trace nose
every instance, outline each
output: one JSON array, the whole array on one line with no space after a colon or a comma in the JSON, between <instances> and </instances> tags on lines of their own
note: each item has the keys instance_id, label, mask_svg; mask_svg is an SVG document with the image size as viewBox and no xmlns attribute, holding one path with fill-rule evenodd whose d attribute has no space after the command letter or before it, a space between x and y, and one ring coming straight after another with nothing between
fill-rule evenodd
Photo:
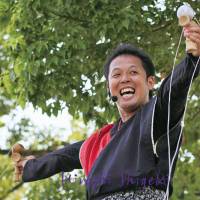
<instances>
[{"instance_id":1,"label":"nose","mask_svg":"<svg viewBox=\"0 0 200 200\"><path fill-rule=\"evenodd\" d=\"M127 73L124 73L121 77L121 83L126 83L130 81L130 79Z\"/></svg>"}]
</instances>

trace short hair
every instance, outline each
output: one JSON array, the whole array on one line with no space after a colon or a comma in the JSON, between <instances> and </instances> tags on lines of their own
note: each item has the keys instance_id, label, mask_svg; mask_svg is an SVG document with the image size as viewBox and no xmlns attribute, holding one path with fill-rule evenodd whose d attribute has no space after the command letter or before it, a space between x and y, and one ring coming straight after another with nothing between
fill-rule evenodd
<instances>
[{"instance_id":1,"label":"short hair","mask_svg":"<svg viewBox=\"0 0 200 200\"><path fill-rule=\"evenodd\" d=\"M153 63L149 56L143 51L140 49L130 44L123 43L119 45L114 49L108 57L104 66L104 74L107 81L109 81L108 80L110 65L113 59L121 55L131 55L139 57L141 59L143 67L146 73L147 77L152 76L150 75L154 76L155 74L155 68Z\"/></svg>"}]
</instances>

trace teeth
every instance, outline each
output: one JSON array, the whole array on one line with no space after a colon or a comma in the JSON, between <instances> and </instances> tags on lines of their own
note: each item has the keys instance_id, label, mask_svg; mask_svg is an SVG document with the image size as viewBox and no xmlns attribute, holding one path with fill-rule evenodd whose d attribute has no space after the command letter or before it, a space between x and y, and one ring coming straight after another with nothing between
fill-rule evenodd
<instances>
[{"instance_id":1,"label":"teeth","mask_svg":"<svg viewBox=\"0 0 200 200\"><path fill-rule=\"evenodd\" d=\"M129 92L133 92L136 91L132 88L125 88L121 90L121 93Z\"/></svg>"},{"instance_id":2,"label":"teeth","mask_svg":"<svg viewBox=\"0 0 200 200\"><path fill-rule=\"evenodd\" d=\"M122 96L130 97L128 96L132 96L134 95L130 93L129 94L125 94Z\"/></svg>"}]
</instances>

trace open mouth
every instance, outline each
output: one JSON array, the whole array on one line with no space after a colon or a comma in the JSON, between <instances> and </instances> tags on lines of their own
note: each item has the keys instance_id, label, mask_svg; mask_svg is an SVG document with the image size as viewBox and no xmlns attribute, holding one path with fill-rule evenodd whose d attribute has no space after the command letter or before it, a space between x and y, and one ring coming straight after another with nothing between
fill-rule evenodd
<instances>
[{"instance_id":1,"label":"open mouth","mask_svg":"<svg viewBox=\"0 0 200 200\"><path fill-rule=\"evenodd\" d=\"M123 96L133 96L135 92L135 89L133 88L129 87L127 88L121 89L120 91L120 95Z\"/></svg>"}]
</instances>

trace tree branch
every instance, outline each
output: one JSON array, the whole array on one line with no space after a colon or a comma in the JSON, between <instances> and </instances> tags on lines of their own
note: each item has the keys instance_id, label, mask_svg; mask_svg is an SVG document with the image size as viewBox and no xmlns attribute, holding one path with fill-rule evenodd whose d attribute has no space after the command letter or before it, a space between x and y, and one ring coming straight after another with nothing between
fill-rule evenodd
<instances>
[{"instance_id":1,"label":"tree branch","mask_svg":"<svg viewBox=\"0 0 200 200\"><path fill-rule=\"evenodd\" d=\"M29 155L40 155L38 156L43 155L47 153L51 152L51 150L26 150L24 154L24 156ZM0 155L7 155L5 154L9 155L10 151L11 150L5 149L0 149Z\"/></svg>"},{"instance_id":2,"label":"tree branch","mask_svg":"<svg viewBox=\"0 0 200 200\"><path fill-rule=\"evenodd\" d=\"M44 150L25 150L24 155L25 156L29 155L33 155L38 156L36 155L40 156L50 152L54 151L60 147L54 146L54 147ZM0 155L7 155L5 154L9 155L10 151L10 149L0 149ZM70 143L62 142L62 145L66 145ZM62 148L61 146L60 148Z\"/></svg>"},{"instance_id":3,"label":"tree branch","mask_svg":"<svg viewBox=\"0 0 200 200\"><path fill-rule=\"evenodd\" d=\"M158 27L153 29L152 32L155 32L165 28L171 25L172 23L172 21L167 22L169 23L163 24L162 25Z\"/></svg>"},{"instance_id":4,"label":"tree branch","mask_svg":"<svg viewBox=\"0 0 200 200\"><path fill-rule=\"evenodd\" d=\"M47 9L49 10L46 12L51 13L54 15L59 17L68 19L69 21L69 19L74 21L77 22L82 23L88 27L89 24L91 24L91 22L86 20L82 19L72 16L68 13L64 14L61 14L61 13L54 10Z\"/></svg>"},{"instance_id":5,"label":"tree branch","mask_svg":"<svg viewBox=\"0 0 200 200\"><path fill-rule=\"evenodd\" d=\"M6 192L4 195L0 197L0 200L2 200L6 199L9 194L20 188L23 184L23 182L21 182Z\"/></svg>"}]
</instances>

